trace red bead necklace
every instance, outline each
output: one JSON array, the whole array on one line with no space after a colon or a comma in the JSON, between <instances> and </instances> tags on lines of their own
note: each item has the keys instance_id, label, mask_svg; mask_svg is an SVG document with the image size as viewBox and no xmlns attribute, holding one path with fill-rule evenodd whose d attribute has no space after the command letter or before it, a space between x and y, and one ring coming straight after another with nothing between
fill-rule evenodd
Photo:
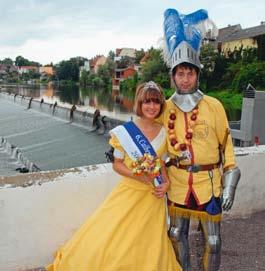
<instances>
[{"instance_id":1,"label":"red bead necklace","mask_svg":"<svg viewBox=\"0 0 265 271\"><path fill-rule=\"evenodd\" d=\"M197 106L192 110L192 114L188 123L188 128L186 132L185 137L184 143L179 143L177 139L177 137L174 130L175 126L176 115L176 111L175 109L171 109L170 112L168 124L168 130L170 141L171 146L177 151L182 150L180 151L185 151L190 144L191 146L191 142L193 135L193 128L195 125L195 121L197 120L198 110L198 106Z\"/></svg>"}]
</instances>

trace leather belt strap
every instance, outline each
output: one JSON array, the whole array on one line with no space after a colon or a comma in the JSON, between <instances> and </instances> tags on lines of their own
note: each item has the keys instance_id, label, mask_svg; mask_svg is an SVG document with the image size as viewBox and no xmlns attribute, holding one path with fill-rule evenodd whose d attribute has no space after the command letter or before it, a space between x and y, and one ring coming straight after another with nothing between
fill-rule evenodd
<instances>
[{"instance_id":1,"label":"leather belt strap","mask_svg":"<svg viewBox=\"0 0 265 271\"><path fill-rule=\"evenodd\" d=\"M196 164L190 165L182 165L178 163L177 159L170 159L170 160L167 164L167 166L171 166L172 165L180 169L186 170L187 172L191 172L195 173L201 171L207 171L212 170L220 167L220 163L213 164L201 165Z\"/></svg>"}]
</instances>

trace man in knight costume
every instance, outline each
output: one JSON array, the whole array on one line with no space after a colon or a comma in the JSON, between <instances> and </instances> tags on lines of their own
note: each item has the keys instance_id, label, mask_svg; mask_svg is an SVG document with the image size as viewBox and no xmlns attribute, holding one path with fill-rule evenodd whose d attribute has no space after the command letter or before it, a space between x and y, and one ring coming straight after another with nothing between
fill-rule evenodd
<instances>
[{"instance_id":1,"label":"man in knight costume","mask_svg":"<svg viewBox=\"0 0 265 271\"><path fill-rule=\"evenodd\" d=\"M199 58L199 51L202 38L210 33L216 36L217 30L209 19L206 10L200 10L188 15L182 15L173 9L167 9L164 15L164 25L165 41L164 56L171 69L172 79L177 90L167 102L162 119L163 124L168 130L168 154L170 159L168 163L168 172L171 182L171 187L168 193L170 218L171 222L169 233L178 259L184 271L191 271L188 239L190 219L195 218L199 220L205 239L205 251L203 259L203 265L204 271L217 271L220 265L221 255L221 247L220 224L222 210L227 211L231 209L234 200L235 192L240 176L240 171L236 165L227 118L223 107L219 101L202 93L198 88L201 66Z\"/></svg>"}]
</instances>

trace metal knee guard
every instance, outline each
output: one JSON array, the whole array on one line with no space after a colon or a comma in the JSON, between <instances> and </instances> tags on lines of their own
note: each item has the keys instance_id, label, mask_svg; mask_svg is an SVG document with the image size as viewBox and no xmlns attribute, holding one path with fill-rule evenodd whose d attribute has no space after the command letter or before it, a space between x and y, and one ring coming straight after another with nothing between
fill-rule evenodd
<instances>
[{"instance_id":1,"label":"metal knee guard","mask_svg":"<svg viewBox=\"0 0 265 271\"><path fill-rule=\"evenodd\" d=\"M220 222L201 222L202 227L205 239L205 250L203 259L203 263L204 271L218 271L220 266L221 260L221 247L220 226Z\"/></svg>"},{"instance_id":2,"label":"metal knee guard","mask_svg":"<svg viewBox=\"0 0 265 271\"><path fill-rule=\"evenodd\" d=\"M188 219L183 218L179 217L171 217L171 225L169 231L169 235L172 242L178 260L183 270L184 271L191 271L190 257L189 252L189 247L188 240L189 228L190 220Z\"/></svg>"}]
</instances>

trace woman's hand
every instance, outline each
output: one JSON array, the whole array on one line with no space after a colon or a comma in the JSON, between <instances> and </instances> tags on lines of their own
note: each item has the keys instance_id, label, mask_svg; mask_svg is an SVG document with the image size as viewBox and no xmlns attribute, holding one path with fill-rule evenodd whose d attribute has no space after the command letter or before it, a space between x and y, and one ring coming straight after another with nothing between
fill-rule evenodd
<instances>
[{"instance_id":1,"label":"woman's hand","mask_svg":"<svg viewBox=\"0 0 265 271\"><path fill-rule=\"evenodd\" d=\"M154 177L146 175L139 175L141 176L134 175L134 176L133 178L147 185L148 185L153 182L154 178Z\"/></svg>"},{"instance_id":2,"label":"woman's hand","mask_svg":"<svg viewBox=\"0 0 265 271\"><path fill-rule=\"evenodd\" d=\"M156 187L155 188L153 194L158 198L163 198L168 190L169 188L169 182L165 182L160 185Z\"/></svg>"},{"instance_id":3,"label":"woman's hand","mask_svg":"<svg viewBox=\"0 0 265 271\"><path fill-rule=\"evenodd\" d=\"M120 159L115 157L114 159L113 166L114 171L123 176L135 179L135 180L143 183L147 185L148 185L153 182L154 177L153 176L141 175L135 175L132 171L132 170L127 167L124 163L123 159Z\"/></svg>"}]
</instances>

